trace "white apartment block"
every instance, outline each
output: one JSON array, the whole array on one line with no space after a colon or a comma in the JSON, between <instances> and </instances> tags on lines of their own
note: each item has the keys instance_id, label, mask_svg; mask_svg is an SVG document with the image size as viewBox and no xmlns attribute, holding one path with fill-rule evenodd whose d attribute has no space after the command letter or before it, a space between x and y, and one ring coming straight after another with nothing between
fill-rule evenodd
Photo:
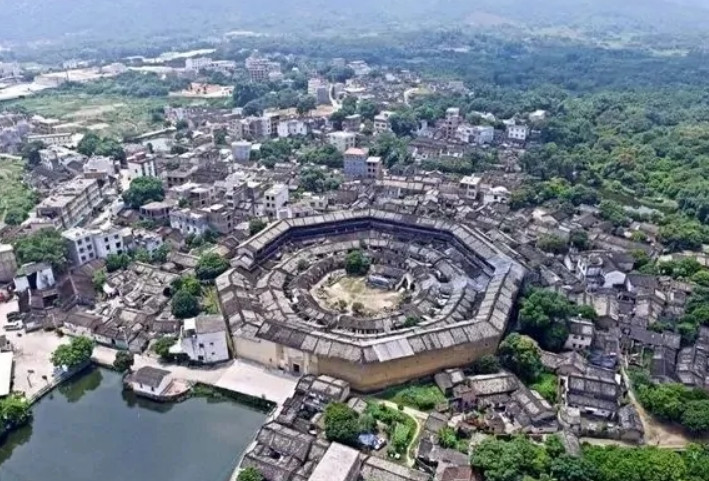
<instances>
[{"instance_id":1,"label":"white apartment block","mask_svg":"<svg viewBox=\"0 0 709 481\"><path fill-rule=\"evenodd\" d=\"M140 153L130 157L126 161L129 172L130 180L133 180L140 177L157 177L156 163L153 157L144 153Z\"/></svg>"},{"instance_id":2,"label":"white apartment block","mask_svg":"<svg viewBox=\"0 0 709 481\"><path fill-rule=\"evenodd\" d=\"M343 153L350 149L355 147L356 143L356 134L349 132L335 132L328 134L328 143L334 146L337 150Z\"/></svg>"},{"instance_id":3,"label":"white apartment block","mask_svg":"<svg viewBox=\"0 0 709 481\"><path fill-rule=\"evenodd\" d=\"M460 187L462 195L470 199L475 199L478 197L480 184L481 184L481 177L472 175L464 177L460 180Z\"/></svg>"},{"instance_id":4,"label":"white apartment block","mask_svg":"<svg viewBox=\"0 0 709 481\"><path fill-rule=\"evenodd\" d=\"M180 231L183 236L191 235L204 235L209 229L208 216L204 213L188 209L172 210L169 215L170 219L170 226L174 229Z\"/></svg>"},{"instance_id":5,"label":"white apartment block","mask_svg":"<svg viewBox=\"0 0 709 481\"><path fill-rule=\"evenodd\" d=\"M307 124L301 120L295 119L291 119L287 120L281 120L278 125L278 138L284 138L296 136L303 136L307 135L308 131Z\"/></svg>"},{"instance_id":6,"label":"white apartment block","mask_svg":"<svg viewBox=\"0 0 709 481\"><path fill-rule=\"evenodd\" d=\"M79 266L96 259L105 259L110 255L118 255L127 251L122 232L111 226L100 229L87 229L75 227L62 233L62 237L67 240L69 248L69 256L75 266Z\"/></svg>"},{"instance_id":7,"label":"white apartment block","mask_svg":"<svg viewBox=\"0 0 709 481\"><path fill-rule=\"evenodd\" d=\"M375 134L380 134L391 130L390 118L394 113L390 111L384 111L374 117L373 128Z\"/></svg>"},{"instance_id":8,"label":"white apartment block","mask_svg":"<svg viewBox=\"0 0 709 481\"><path fill-rule=\"evenodd\" d=\"M213 61L210 57L197 57L195 58L189 58L185 60L185 68L189 70L199 70L208 68L212 65Z\"/></svg>"},{"instance_id":9,"label":"white apartment block","mask_svg":"<svg viewBox=\"0 0 709 481\"><path fill-rule=\"evenodd\" d=\"M264 199L264 213L269 216L274 217L278 214L276 213L287 204L289 200L289 195L288 186L281 184L276 184L265 192Z\"/></svg>"},{"instance_id":10,"label":"white apartment block","mask_svg":"<svg viewBox=\"0 0 709 481\"><path fill-rule=\"evenodd\" d=\"M211 364L229 360L230 356L227 344L226 324L220 315L201 315L195 318L187 319L184 321L179 344L174 347L178 348L170 351L176 353L180 352L187 355L191 361L207 364Z\"/></svg>"},{"instance_id":11,"label":"white apartment block","mask_svg":"<svg viewBox=\"0 0 709 481\"><path fill-rule=\"evenodd\" d=\"M472 130L471 137L471 141L476 144L481 145L489 144L493 142L494 138L494 128L491 126L475 126Z\"/></svg>"},{"instance_id":12,"label":"white apartment block","mask_svg":"<svg viewBox=\"0 0 709 481\"><path fill-rule=\"evenodd\" d=\"M529 128L525 125L509 125L507 128L507 139L515 141L522 142L526 141L527 137L529 133Z\"/></svg>"},{"instance_id":13,"label":"white apartment block","mask_svg":"<svg viewBox=\"0 0 709 481\"><path fill-rule=\"evenodd\" d=\"M249 162L252 148L252 143L247 141L238 141L231 144L232 156L234 162L241 163L245 163Z\"/></svg>"}]
</instances>

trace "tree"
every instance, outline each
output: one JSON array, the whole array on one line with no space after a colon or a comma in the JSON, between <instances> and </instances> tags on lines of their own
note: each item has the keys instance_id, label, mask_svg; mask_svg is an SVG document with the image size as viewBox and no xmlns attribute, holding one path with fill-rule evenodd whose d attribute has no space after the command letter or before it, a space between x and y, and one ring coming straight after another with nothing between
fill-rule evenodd
<instances>
[{"instance_id":1,"label":"tree","mask_svg":"<svg viewBox=\"0 0 709 481\"><path fill-rule=\"evenodd\" d=\"M560 294L550 290L535 289L522 299L518 318L521 330L541 343L545 349L557 351L562 348L568 336L567 323L570 317L579 314L580 309Z\"/></svg>"},{"instance_id":2,"label":"tree","mask_svg":"<svg viewBox=\"0 0 709 481\"><path fill-rule=\"evenodd\" d=\"M237 477L237 481L263 481L264 478L261 472L257 469L253 467L246 467L240 471Z\"/></svg>"},{"instance_id":3,"label":"tree","mask_svg":"<svg viewBox=\"0 0 709 481\"><path fill-rule=\"evenodd\" d=\"M409 136L417 129L418 125L415 117L410 110L395 112L389 119L392 132L399 137Z\"/></svg>"},{"instance_id":4,"label":"tree","mask_svg":"<svg viewBox=\"0 0 709 481\"><path fill-rule=\"evenodd\" d=\"M355 445L357 441L357 437L359 433L359 416L354 410L345 404L335 402L327 405L324 416L325 434L329 440L338 442L349 445Z\"/></svg>"},{"instance_id":5,"label":"tree","mask_svg":"<svg viewBox=\"0 0 709 481\"><path fill-rule=\"evenodd\" d=\"M20 151L22 158L26 160L27 166L31 169L39 165L41 161L40 151L46 148L45 144L40 141L33 141L24 144L21 146Z\"/></svg>"},{"instance_id":6,"label":"tree","mask_svg":"<svg viewBox=\"0 0 709 481\"><path fill-rule=\"evenodd\" d=\"M317 107L317 102L315 98L311 95L307 95L300 98L297 103L296 110L299 115L303 115L313 110Z\"/></svg>"},{"instance_id":7,"label":"tree","mask_svg":"<svg viewBox=\"0 0 709 481\"><path fill-rule=\"evenodd\" d=\"M200 311L200 305L197 297L185 290L181 290L173 295L171 303L171 311L174 316L179 319L185 319L194 317L198 315Z\"/></svg>"},{"instance_id":8,"label":"tree","mask_svg":"<svg viewBox=\"0 0 709 481\"><path fill-rule=\"evenodd\" d=\"M372 433L376 432L377 427L377 423L375 418L369 413L366 413L359 417L359 424L358 433Z\"/></svg>"},{"instance_id":9,"label":"tree","mask_svg":"<svg viewBox=\"0 0 709 481\"><path fill-rule=\"evenodd\" d=\"M546 474L550 464L549 456L543 447L535 444L524 437L517 437L508 442L491 438L485 439L473 452L471 458L472 466L482 471L486 481L521 481L525 475L534 478L539 478L542 474Z\"/></svg>"},{"instance_id":10,"label":"tree","mask_svg":"<svg viewBox=\"0 0 709 481\"><path fill-rule=\"evenodd\" d=\"M35 262L39 263L44 262L49 264L57 271L62 272L68 264L68 249L67 242L58 231L51 229L43 229L34 233L21 237L15 241L14 246L19 265Z\"/></svg>"},{"instance_id":11,"label":"tree","mask_svg":"<svg viewBox=\"0 0 709 481\"><path fill-rule=\"evenodd\" d=\"M229 265L228 261L216 253L205 253L200 256L195 271L197 278L203 281L208 280L213 280L228 269Z\"/></svg>"},{"instance_id":12,"label":"tree","mask_svg":"<svg viewBox=\"0 0 709 481\"><path fill-rule=\"evenodd\" d=\"M682 425L686 427L694 433L699 434L709 433L709 400L698 400L687 403L680 420Z\"/></svg>"},{"instance_id":13,"label":"tree","mask_svg":"<svg viewBox=\"0 0 709 481\"><path fill-rule=\"evenodd\" d=\"M362 117L364 119L372 121L375 116L379 114L380 110L378 105L370 100L364 100L359 102L358 107L358 112Z\"/></svg>"},{"instance_id":14,"label":"tree","mask_svg":"<svg viewBox=\"0 0 709 481\"><path fill-rule=\"evenodd\" d=\"M144 176L134 179L131 183L129 189L123 193L123 199L131 208L136 209L145 204L154 201L162 201L164 198L164 189L161 180L155 177Z\"/></svg>"},{"instance_id":15,"label":"tree","mask_svg":"<svg viewBox=\"0 0 709 481\"><path fill-rule=\"evenodd\" d=\"M109 272L113 272L122 269L126 269L130 264L132 260L130 256L125 253L120 254L109 254L106 259L106 270Z\"/></svg>"},{"instance_id":16,"label":"tree","mask_svg":"<svg viewBox=\"0 0 709 481\"><path fill-rule=\"evenodd\" d=\"M365 310L364 304L360 302L354 302L352 305L352 311L354 315L360 316L364 314Z\"/></svg>"},{"instance_id":17,"label":"tree","mask_svg":"<svg viewBox=\"0 0 709 481\"><path fill-rule=\"evenodd\" d=\"M362 276L366 275L370 267L370 261L368 257L363 254L361 250L353 250L347 254L345 262L345 269L348 274L354 276Z\"/></svg>"},{"instance_id":18,"label":"tree","mask_svg":"<svg viewBox=\"0 0 709 481\"><path fill-rule=\"evenodd\" d=\"M254 218L249 221L249 232L252 237L262 231L268 225L265 221L259 218Z\"/></svg>"},{"instance_id":19,"label":"tree","mask_svg":"<svg viewBox=\"0 0 709 481\"><path fill-rule=\"evenodd\" d=\"M98 155L111 157L117 160L125 160L125 152L119 142L111 138L103 138L93 132L88 132L82 139L77 146L78 153L88 156Z\"/></svg>"},{"instance_id":20,"label":"tree","mask_svg":"<svg viewBox=\"0 0 709 481\"><path fill-rule=\"evenodd\" d=\"M538 240L536 244L537 248L549 253L558 254L562 254L568 252L568 247L566 241L562 238L558 236L551 234L543 234Z\"/></svg>"},{"instance_id":21,"label":"tree","mask_svg":"<svg viewBox=\"0 0 709 481\"><path fill-rule=\"evenodd\" d=\"M64 367L68 369L74 369L90 361L94 346L94 342L90 339L85 337L76 337L71 340L69 344L62 344L51 354L51 363L56 367Z\"/></svg>"},{"instance_id":22,"label":"tree","mask_svg":"<svg viewBox=\"0 0 709 481\"><path fill-rule=\"evenodd\" d=\"M227 137L227 133L225 129L221 128L219 129L215 129L213 133L214 144L217 146L222 146L227 145L226 139Z\"/></svg>"},{"instance_id":23,"label":"tree","mask_svg":"<svg viewBox=\"0 0 709 481\"><path fill-rule=\"evenodd\" d=\"M579 250L587 250L590 246L587 232L583 230L573 230L570 235L569 244Z\"/></svg>"},{"instance_id":24,"label":"tree","mask_svg":"<svg viewBox=\"0 0 709 481\"><path fill-rule=\"evenodd\" d=\"M169 351L172 346L176 344L177 340L174 337L164 336L157 339L153 345L152 350L164 361L170 361L173 357Z\"/></svg>"},{"instance_id":25,"label":"tree","mask_svg":"<svg viewBox=\"0 0 709 481\"><path fill-rule=\"evenodd\" d=\"M28 422L31 417L31 408L30 404L24 395L16 394L10 394L10 395L0 400L0 428L9 427L14 428L22 425Z\"/></svg>"},{"instance_id":26,"label":"tree","mask_svg":"<svg viewBox=\"0 0 709 481\"><path fill-rule=\"evenodd\" d=\"M503 340L499 347L498 352L501 364L527 382L533 382L539 377L543 370L539 349L534 341L530 338L516 333L512 333Z\"/></svg>"},{"instance_id":27,"label":"tree","mask_svg":"<svg viewBox=\"0 0 709 481\"><path fill-rule=\"evenodd\" d=\"M491 355L485 355L473 362L471 366L471 370L476 374L480 375L485 374L491 374L496 373L500 371L500 364L498 360L495 356Z\"/></svg>"},{"instance_id":28,"label":"tree","mask_svg":"<svg viewBox=\"0 0 709 481\"><path fill-rule=\"evenodd\" d=\"M414 327L418 325L421 321L420 317L410 315L408 316L407 316L404 323L404 327Z\"/></svg>"},{"instance_id":29,"label":"tree","mask_svg":"<svg viewBox=\"0 0 709 481\"><path fill-rule=\"evenodd\" d=\"M176 293L183 290L188 292L195 297L199 297L202 293L202 286L198 279L194 275L188 274L174 280L171 285L172 291Z\"/></svg>"},{"instance_id":30,"label":"tree","mask_svg":"<svg viewBox=\"0 0 709 481\"><path fill-rule=\"evenodd\" d=\"M563 454L553 458L551 465L550 473L555 480L560 481L600 481L598 470L593 463L581 457L572 456L567 454Z\"/></svg>"},{"instance_id":31,"label":"tree","mask_svg":"<svg viewBox=\"0 0 709 481\"><path fill-rule=\"evenodd\" d=\"M134 357L132 353L128 351L117 351L113 364L113 367L120 372L124 372L128 370L133 366L134 362Z\"/></svg>"},{"instance_id":32,"label":"tree","mask_svg":"<svg viewBox=\"0 0 709 481\"><path fill-rule=\"evenodd\" d=\"M446 426L439 430L438 433L439 445L446 449L453 449L457 447L458 442L455 430L451 426Z\"/></svg>"},{"instance_id":33,"label":"tree","mask_svg":"<svg viewBox=\"0 0 709 481\"><path fill-rule=\"evenodd\" d=\"M92 278L92 282L94 289L98 292L103 292L103 286L107 280L106 271L103 269L99 269L93 273Z\"/></svg>"},{"instance_id":34,"label":"tree","mask_svg":"<svg viewBox=\"0 0 709 481\"><path fill-rule=\"evenodd\" d=\"M166 262L168 253L170 249L168 244L163 244L152 252L151 258L152 262L156 264L161 264Z\"/></svg>"},{"instance_id":35,"label":"tree","mask_svg":"<svg viewBox=\"0 0 709 481\"><path fill-rule=\"evenodd\" d=\"M685 481L686 467L680 454L673 450L650 447L635 448L631 449L614 446L601 447L597 446L589 446L584 448L584 458L597 467L599 475L598 479L602 481Z\"/></svg>"}]
</instances>

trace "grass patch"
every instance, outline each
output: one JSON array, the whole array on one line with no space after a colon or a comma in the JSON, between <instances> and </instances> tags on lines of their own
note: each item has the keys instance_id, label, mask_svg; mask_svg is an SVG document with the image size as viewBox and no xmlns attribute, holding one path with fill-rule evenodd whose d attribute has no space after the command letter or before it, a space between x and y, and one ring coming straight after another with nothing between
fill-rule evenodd
<instances>
[{"instance_id":1,"label":"grass patch","mask_svg":"<svg viewBox=\"0 0 709 481\"><path fill-rule=\"evenodd\" d=\"M402 455L406 454L417 430L417 424L416 420L402 411L374 402L369 402L366 413L370 415L376 420L386 426L385 430L390 440L390 453Z\"/></svg>"},{"instance_id":2,"label":"grass patch","mask_svg":"<svg viewBox=\"0 0 709 481\"><path fill-rule=\"evenodd\" d=\"M406 406L423 411L429 411L434 409L438 404L445 403L446 399L444 395L436 385L430 384L424 385L409 385L390 388L382 392L379 397L397 404Z\"/></svg>"},{"instance_id":3,"label":"grass patch","mask_svg":"<svg viewBox=\"0 0 709 481\"><path fill-rule=\"evenodd\" d=\"M530 388L536 390L545 399L552 404L556 403L558 392L558 379L556 375L548 372L542 373L537 381L529 386Z\"/></svg>"},{"instance_id":4,"label":"grass patch","mask_svg":"<svg viewBox=\"0 0 709 481\"><path fill-rule=\"evenodd\" d=\"M76 123L85 129L94 125L101 134L119 138L136 136L163 127L162 117L154 115L168 105L181 105L208 104L205 101L162 97L139 98L119 95L85 93L77 91L49 91L25 98L0 103L0 111L4 108L21 108L29 113L51 118L57 118L67 123Z\"/></svg>"},{"instance_id":5,"label":"grass patch","mask_svg":"<svg viewBox=\"0 0 709 481\"><path fill-rule=\"evenodd\" d=\"M0 225L5 221L5 216L10 212L16 217L24 219L29 212L33 209L37 201L36 194L24 183L22 178L24 166L24 161L16 158L6 157L0 155L0 185L2 185L3 193L0 197Z\"/></svg>"}]
</instances>

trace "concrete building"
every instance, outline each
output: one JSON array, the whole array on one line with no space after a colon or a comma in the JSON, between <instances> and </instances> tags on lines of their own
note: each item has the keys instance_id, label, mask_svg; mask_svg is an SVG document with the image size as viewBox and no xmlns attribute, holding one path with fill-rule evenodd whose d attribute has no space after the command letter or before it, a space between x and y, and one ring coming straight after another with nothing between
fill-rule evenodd
<instances>
[{"instance_id":1,"label":"concrete building","mask_svg":"<svg viewBox=\"0 0 709 481\"><path fill-rule=\"evenodd\" d=\"M61 185L56 192L45 199L36 207L36 213L38 217L44 217L53 221L57 227L67 229L75 226L89 216L93 210L103 202L103 195L97 179L90 179L78 178Z\"/></svg>"},{"instance_id":2,"label":"concrete building","mask_svg":"<svg viewBox=\"0 0 709 481\"><path fill-rule=\"evenodd\" d=\"M252 147L252 143L247 141L238 141L231 144L232 155L234 162L241 163L247 163L250 159L251 151Z\"/></svg>"},{"instance_id":3,"label":"concrete building","mask_svg":"<svg viewBox=\"0 0 709 481\"><path fill-rule=\"evenodd\" d=\"M111 226L106 226L105 228L99 229L86 229L77 227L69 229L62 233L62 237L66 239L69 247L70 258L75 266L79 266L96 259L105 259L110 255L118 255L127 251L121 231Z\"/></svg>"},{"instance_id":4,"label":"concrete building","mask_svg":"<svg viewBox=\"0 0 709 481\"><path fill-rule=\"evenodd\" d=\"M44 290L55 286L56 282L51 265L44 263L29 263L20 267L15 276L14 283L16 292L24 292L29 289L34 290Z\"/></svg>"},{"instance_id":5,"label":"concrete building","mask_svg":"<svg viewBox=\"0 0 709 481\"><path fill-rule=\"evenodd\" d=\"M373 129L375 134L380 134L391 131L390 117L394 114L390 111L382 111L381 113L374 117L373 125Z\"/></svg>"},{"instance_id":6,"label":"concrete building","mask_svg":"<svg viewBox=\"0 0 709 481\"><path fill-rule=\"evenodd\" d=\"M140 177L157 177L157 170L155 160L152 156L145 153L146 152L142 152L129 157L126 162L129 172L129 177L131 181Z\"/></svg>"},{"instance_id":7,"label":"concrete building","mask_svg":"<svg viewBox=\"0 0 709 481\"><path fill-rule=\"evenodd\" d=\"M307 91L308 95L312 96L317 99L318 91L319 88L327 83L326 80L320 77L309 78L307 86Z\"/></svg>"},{"instance_id":8,"label":"concrete building","mask_svg":"<svg viewBox=\"0 0 709 481\"><path fill-rule=\"evenodd\" d=\"M177 206L177 202L167 200L169 201L155 201L144 205L139 208L139 213L142 220L148 220L158 224L165 224L169 223L170 212Z\"/></svg>"},{"instance_id":9,"label":"concrete building","mask_svg":"<svg viewBox=\"0 0 709 481\"><path fill-rule=\"evenodd\" d=\"M359 114L355 114L348 116L343 120L342 125L343 130L347 132L359 132L362 122L362 116Z\"/></svg>"},{"instance_id":10,"label":"concrete building","mask_svg":"<svg viewBox=\"0 0 709 481\"><path fill-rule=\"evenodd\" d=\"M281 120L278 125L277 132L279 138L286 138L296 136L304 136L308 134L308 127L306 123L298 119L289 119L285 120Z\"/></svg>"},{"instance_id":11,"label":"concrete building","mask_svg":"<svg viewBox=\"0 0 709 481\"><path fill-rule=\"evenodd\" d=\"M245 65L250 77L251 81L256 82L265 82L269 80L269 74L271 70L271 66L268 60L253 56L246 59Z\"/></svg>"},{"instance_id":12,"label":"concrete building","mask_svg":"<svg viewBox=\"0 0 709 481\"><path fill-rule=\"evenodd\" d=\"M132 232L132 247L135 249L143 249L150 254L152 254L162 246L164 242L162 238L159 234L142 229L137 229Z\"/></svg>"},{"instance_id":13,"label":"concrete building","mask_svg":"<svg viewBox=\"0 0 709 481\"><path fill-rule=\"evenodd\" d=\"M508 125L506 134L508 139L509 140L517 142L525 142L529 134L529 128L525 125Z\"/></svg>"},{"instance_id":14,"label":"concrete building","mask_svg":"<svg viewBox=\"0 0 709 481\"><path fill-rule=\"evenodd\" d=\"M210 229L207 215L199 210L185 209L177 209L170 212L169 216L170 222L170 227L179 231L183 236L192 235L203 235Z\"/></svg>"},{"instance_id":15,"label":"concrete building","mask_svg":"<svg viewBox=\"0 0 709 481\"><path fill-rule=\"evenodd\" d=\"M362 179L367 179L374 180L382 177L383 171L381 158L377 157L367 157L366 153L363 149L351 148L346 151L344 157L344 171L345 179L349 180Z\"/></svg>"},{"instance_id":16,"label":"concrete building","mask_svg":"<svg viewBox=\"0 0 709 481\"><path fill-rule=\"evenodd\" d=\"M289 194L288 187L283 184L276 184L265 192L264 201L264 213L269 216L274 217L276 216L278 211L284 207L289 202Z\"/></svg>"},{"instance_id":17,"label":"concrete building","mask_svg":"<svg viewBox=\"0 0 709 481\"><path fill-rule=\"evenodd\" d=\"M464 177L460 181L460 186L461 194L466 197L470 199L475 199L478 197L480 184L483 178L473 175Z\"/></svg>"},{"instance_id":18,"label":"concrete building","mask_svg":"<svg viewBox=\"0 0 709 481\"><path fill-rule=\"evenodd\" d=\"M167 391L172 382L172 376L169 371L148 366L144 366L139 369L130 375L129 382L130 386L136 394L143 395L150 397L156 396L160 396Z\"/></svg>"},{"instance_id":19,"label":"concrete building","mask_svg":"<svg viewBox=\"0 0 709 481\"><path fill-rule=\"evenodd\" d=\"M195 318L184 320L179 343L174 346L179 348L179 352L186 354L191 361L200 363L209 364L221 362L228 360L230 356L227 344L227 332L225 323L221 315L201 315Z\"/></svg>"},{"instance_id":20,"label":"concrete building","mask_svg":"<svg viewBox=\"0 0 709 481\"><path fill-rule=\"evenodd\" d=\"M492 143L494 139L494 128L491 126L474 126L472 129L471 138L471 142L480 145L484 145Z\"/></svg>"},{"instance_id":21,"label":"concrete building","mask_svg":"<svg viewBox=\"0 0 709 481\"><path fill-rule=\"evenodd\" d=\"M349 149L355 147L356 143L356 134L349 132L333 132L328 135L328 142L332 145L339 151L343 153Z\"/></svg>"},{"instance_id":22,"label":"concrete building","mask_svg":"<svg viewBox=\"0 0 709 481\"><path fill-rule=\"evenodd\" d=\"M206 69L212 66L213 60L208 57L198 57L194 58L187 58L185 61L185 68L188 70L197 70Z\"/></svg>"},{"instance_id":23,"label":"concrete building","mask_svg":"<svg viewBox=\"0 0 709 481\"><path fill-rule=\"evenodd\" d=\"M362 461L359 451L335 442L331 443L322 459L317 465L308 479L308 481L357 481L359 477Z\"/></svg>"},{"instance_id":24,"label":"concrete building","mask_svg":"<svg viewBox=\"0 0 709 481\"><path fill-rule=\"evenodd\" d=\"M17 271L17 262L12 245L6 244L0 244L0 283L7 283L13 280Z\"/></svg>"},{"instance_id":25,"label":"concrete building","mask_svg":"<svg viewBox=\"0 0 709 481\"><path fill-rule=\"evenodd\" d=\"M50 134L40 134L30 135L26 138L28 142L41 142L48 146L58 145L59 146L66 146L72 144L72 133L52 133Z\"/></svg>"},{"instance_id":26,"label":"concrete building","mask_svg":"<svg viewBox=\"0 0 709 481\"><path fill-rule=\"evenodd\" d=\"M569 334L564 347L567 350L583 350L589 348L593 340L594 332L594 323L589 320L579 318L570 320L568 324L569 330Z\"/></svg>"}]
</instances>

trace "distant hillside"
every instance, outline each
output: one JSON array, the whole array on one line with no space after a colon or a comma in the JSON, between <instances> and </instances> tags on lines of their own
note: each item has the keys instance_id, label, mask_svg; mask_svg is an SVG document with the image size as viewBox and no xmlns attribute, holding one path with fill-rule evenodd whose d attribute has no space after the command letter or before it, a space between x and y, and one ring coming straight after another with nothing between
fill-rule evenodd
<instances>
[{"instance_id":1,"label":"distant hillside","mask_svg":"<svg viewBox=\"0 0 709 481\"><path fill-rule=\"evenodd\" d=\"M531 2L524 0L341 0L0 0L2 22L0 41L27 41L68 38L126 39L138 37L181 35L204 36L219 35L229 30L246 29L264 32L303 32L372 31L390 29L415 29L431 26L494 25L508 23L525 26L570 27L586 31L601 30L621 31L626 30L662 33L690 33L705 30L709 20L709 6L707 0L546 0Z\"/></svg>"}]
</instances>

